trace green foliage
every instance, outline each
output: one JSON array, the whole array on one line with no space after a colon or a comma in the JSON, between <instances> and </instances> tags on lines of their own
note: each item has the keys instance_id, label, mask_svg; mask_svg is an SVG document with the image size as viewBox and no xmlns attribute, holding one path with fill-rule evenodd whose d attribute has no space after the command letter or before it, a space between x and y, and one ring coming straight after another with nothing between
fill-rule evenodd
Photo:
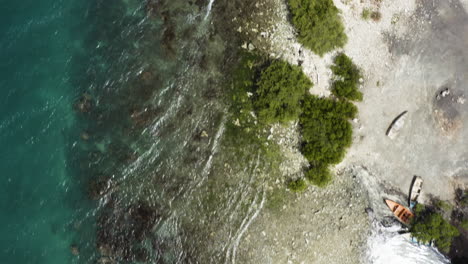
<instances>
[{"instance_id":1,"label":"green foliage","mask_svg":"<svg viewBox=\"0 0 468 264\"><path fill-rule=\"evenodd\" d=\"M307 188L307 184L305 180L303 179L296 179L298 180L293 180L288 183L288 187L291 191L296 192L302 192L306 190Z\"/></svg>"},{"instance_id":2,"label":"green foliage","mask_svg":"<svg viewBox=\"0 0 468 264\"><path fill-rule=\"evenodd\" d=\"M346 120L352 118L356 115L357 109L353 104L347 101L342 101L324 98L319 98L315 96L309 95L305 97L303 105L303 113L300 118L300 122L302 129L302 137L303 141L301 150L304 156L313 164L334 164L341 161L345 153L345 149L351 145L352 135L352 129L351 124Z\"/></svg>"},{"instance_id":3,"label":"green foliage","mask_svg":"<svg viewBox=\"0 0 468 264\"><path fill-rule=\"evenodd\" d=\"M229 151L234 152L239 161L245 160L246 162L251 159L254 153L262 152L264 158L269 159L272 164L276 164L275 160L279 159L281 155L277 144L268 144L267 140L267 136L264 131L265 125L259 122L253 113L255 112L253 101L253 95L255 91L256 80L259 78L260 70L266 62L266 58L250 52L242 52L239 56L239 60L231 75L228 103L230 105L229 112L230 113L223 139L223 143L231 149Z\"/></svg>"},{"instance_id":4,"label":"green foliage","mask_svg":"<svg viewBox=\"0 0 468 264\"><path fill-rule=\"evenodd\" d=\"M320 187L324 187L325 186L331 182L332 178L331 172L326 164L321 163L316 166L311 166L311 167L306 173L306 177L309 181L311 183L315 185Z\"/></svg>"},{"instance_id":5,"label":"green foliage","mask_svg":"<svg viewBox=\"0 0 468 264\"><path fill-rule=\"evenodd\" d=\"M371 12L368 8L364 8L361 14L361 16L364 20L368 20L370 18Z\"/></svg>"},{"instance_id":6,"label":"green foliage","mask_svg":"<svg viewBox=\"0 0 468 264\"><path fill-rule=\"evenodd\" d=\"M466 191L464 191L463 195L460 200L460 205L463 206L468 206L468 190Z\"/></svg>"},{"instance_id":7,"label":"green foliage","mask_svg":"<svg viewBox=\"0 0 468 264\"><path fill-rule=\"evenodd\" d=\"M286 203L289 198L288 196L292 194L287 192L285 188L276 188L269 192L268 193L266 205L266 208L273 212L279 212L284 204Z\"/></svg>"},{"instance_id":8,"label":"green foliage","mask_svg":"<svg viewBox=\"0 0 468 264\"><path fill-rule=\"evenodd\" d=\"M332 90L333 94L339 98L344 98L355 101L361 101L363 96L361 92L358 90L358 86L359 80L361 76L360 72L357 66L353 63L351 59L343 53L341 53L334 58L334 65L331 66L331 69L335 76L339 78L332 83Z\"/></svg>"},{"instance_id":9,"label":"green foliage","mask_svg":"<svg viewBox=\"0 0 468 264\"><path fill-rule=\"evenodd\" d=\"M424 205L418 203L413 209L413 211L416 216L421 215L425 212L426 209Z\"/></svg>"},{"instance_id":10,"label":"green foliage","mask_svg":"<svg viewBox=\"0 0 468 264\"><path fill-rule=\"evenodd\" d=\"M437 200L434 204L435 207L443 211L450 212L452 211L453 207L451 204L445 201L439 200Z\"/></svg>"},{"instance_id":11,"label":"green foliage","mask_svg":"<svg viewBox=\"0 0 468 264\"><path fill-rule=\"evenodd\" d=\"M413 236L423 243L428 243L434 241L436 246L441 250L448 253L453 238L459 235L459 233L457 229L444 219L442 215L438 213L429 211L430 210L419 207L421 208L417 208L417 212L416 217L410 230Z\"/></svg>"},{"instance_id":12,"label":"green foliage","mask_svg":"<svg viewBox=\"0 0 468 264\"><path fill-rule=\"evenodd\" d=\"M464 220L460 223L460 227L466 230L468 230L468 220Z\"/></svg>"},{"instance_id":13,"label":"green foliage","mask_svg":"<svg viewBox=\"0 0 468 264\"><path fill-rule=\"evenodd\" d=\"M343 47L347 41L347 37L344 32L344 27L339 16L339 11L334 4L332 0L288 0L290 11L292 15L292 23L298 32L298 40L307 47L321 56L325 53L339 47Z\"/></svg>"},{"instance_id":14,"label":"green foliage","mask_svg":"<svg viewBox=\"0 0 468 264\"><path fill-rule=\"evenodd\" d=\"M312 82L304 74L299 66L293 66L283 61L276 60L270 66L261 72L260 79L257 84L256 96L254 104L260 122L267 124L278 122L285 122L297 119L301 111L300 103L307 90L312 86Z\"/></svg>"}]
</instances>

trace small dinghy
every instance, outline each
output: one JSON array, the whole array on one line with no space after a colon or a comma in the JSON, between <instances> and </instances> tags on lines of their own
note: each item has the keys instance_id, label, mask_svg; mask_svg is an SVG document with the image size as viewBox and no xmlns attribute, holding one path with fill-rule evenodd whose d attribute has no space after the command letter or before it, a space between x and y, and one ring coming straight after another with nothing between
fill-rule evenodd
<instances>
[{"instance_id":1,"label":"small dinghy","mask_svg":"<svg viewBox=\"0 0 468 264\"><path fill-rule=\"evenodd\" d=\"M410 189L409 198L409 204L410 208L412 208L416 205L422 189L423 181L421 177L419 176L414 176Z\"/></svg>"},{"instance_id":2,"label":"small dinghy","mask_svg":"<svg viewBox=\"0 0 468 264\"><path fill-rule=\"evenodd\" d=\"M409 225L414 215L409 209L398 203L388 199L385 199L386 204L393 213L396 218L401 222L406 225Z\"/></svg>"},{"instance_id":3,"label":"small dinghy","mask_svg":"<svg viewBox=\"0 0 468 264\"><path fill-rule=\"evenodd\" d=\"M404 111L395 118L387 129L386 134L391 140L395 139L399 132L402 128L404 125L406 117L407 111Z\"/></svg>"}]
</instances>

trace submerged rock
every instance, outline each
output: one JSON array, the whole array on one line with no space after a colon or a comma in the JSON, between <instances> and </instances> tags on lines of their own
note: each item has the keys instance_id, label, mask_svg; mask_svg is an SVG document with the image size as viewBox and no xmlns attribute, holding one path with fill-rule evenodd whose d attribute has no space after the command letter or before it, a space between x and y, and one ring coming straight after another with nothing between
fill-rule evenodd
<instances>
[{"instance_id":1,"label":"submerged rock","mask_svg":"<svg viewBox=\"0 0 468 264\"><path fill-rule=\"evenodd\" d=\"M71 253L75 256L78 256L79 254L79 250L77 246L76 245L72 245L71 247L70 245L70 249Z\"/></svg>"}]
</instances>

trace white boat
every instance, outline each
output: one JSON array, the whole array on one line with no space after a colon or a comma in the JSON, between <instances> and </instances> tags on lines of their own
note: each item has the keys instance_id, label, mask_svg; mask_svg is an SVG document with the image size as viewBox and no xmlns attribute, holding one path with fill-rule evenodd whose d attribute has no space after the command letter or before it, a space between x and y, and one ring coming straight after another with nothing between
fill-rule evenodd
<instances>
[{"instance_id":1,"label":"white boat","mask_svg":"<svg viewBox=\"0 0 468 264\"><path fill-rule=\"evenodd\" d=\"M423 181L421 177L419 176L414 176L410 189L409 201L409 205L411 209L412 208L416 205L422 189Z\"/></svg>"}]
</instances>

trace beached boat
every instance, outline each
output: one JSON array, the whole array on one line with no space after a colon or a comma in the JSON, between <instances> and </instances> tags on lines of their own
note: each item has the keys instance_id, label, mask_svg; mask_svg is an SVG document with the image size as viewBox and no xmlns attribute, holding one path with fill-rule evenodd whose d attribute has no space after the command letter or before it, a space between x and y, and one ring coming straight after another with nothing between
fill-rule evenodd
<instances>
[{"instance_id":1,"label":"beached boat","mask_svg":"<svg viewBox=\"0 0 468 264\"><path fill-rule=\"evenodd\" d=\"M409 202L410 209L411 208L413 208L416 204L421 192L422 188L423 182L422 178L418 176L414 176L410 189Z\"/></svg>"},{"instance_id":2,"label":"beached boat","mask_svg":"<svg viewBox=\"0 0 468 264\"><path fill-rule=\"evenodd\" d=\"M406 225L410 225L409 224L414 215L409 209L398 203L388 199L384 199L387 205L399 221Z\"/></svg>"},{"instance_id":3,"label":"beached boat","mask_svg":"<svg viewBox=\"0 0 468 264\"><path fill-rule=\"evenodd\" d=\"M386 132L386 135L391 139L395 139L400 131L404 125L406 117L407 111L403 111L405 112L400 113L392 122L388 128Z\"/></svg>"}]
</instances>

